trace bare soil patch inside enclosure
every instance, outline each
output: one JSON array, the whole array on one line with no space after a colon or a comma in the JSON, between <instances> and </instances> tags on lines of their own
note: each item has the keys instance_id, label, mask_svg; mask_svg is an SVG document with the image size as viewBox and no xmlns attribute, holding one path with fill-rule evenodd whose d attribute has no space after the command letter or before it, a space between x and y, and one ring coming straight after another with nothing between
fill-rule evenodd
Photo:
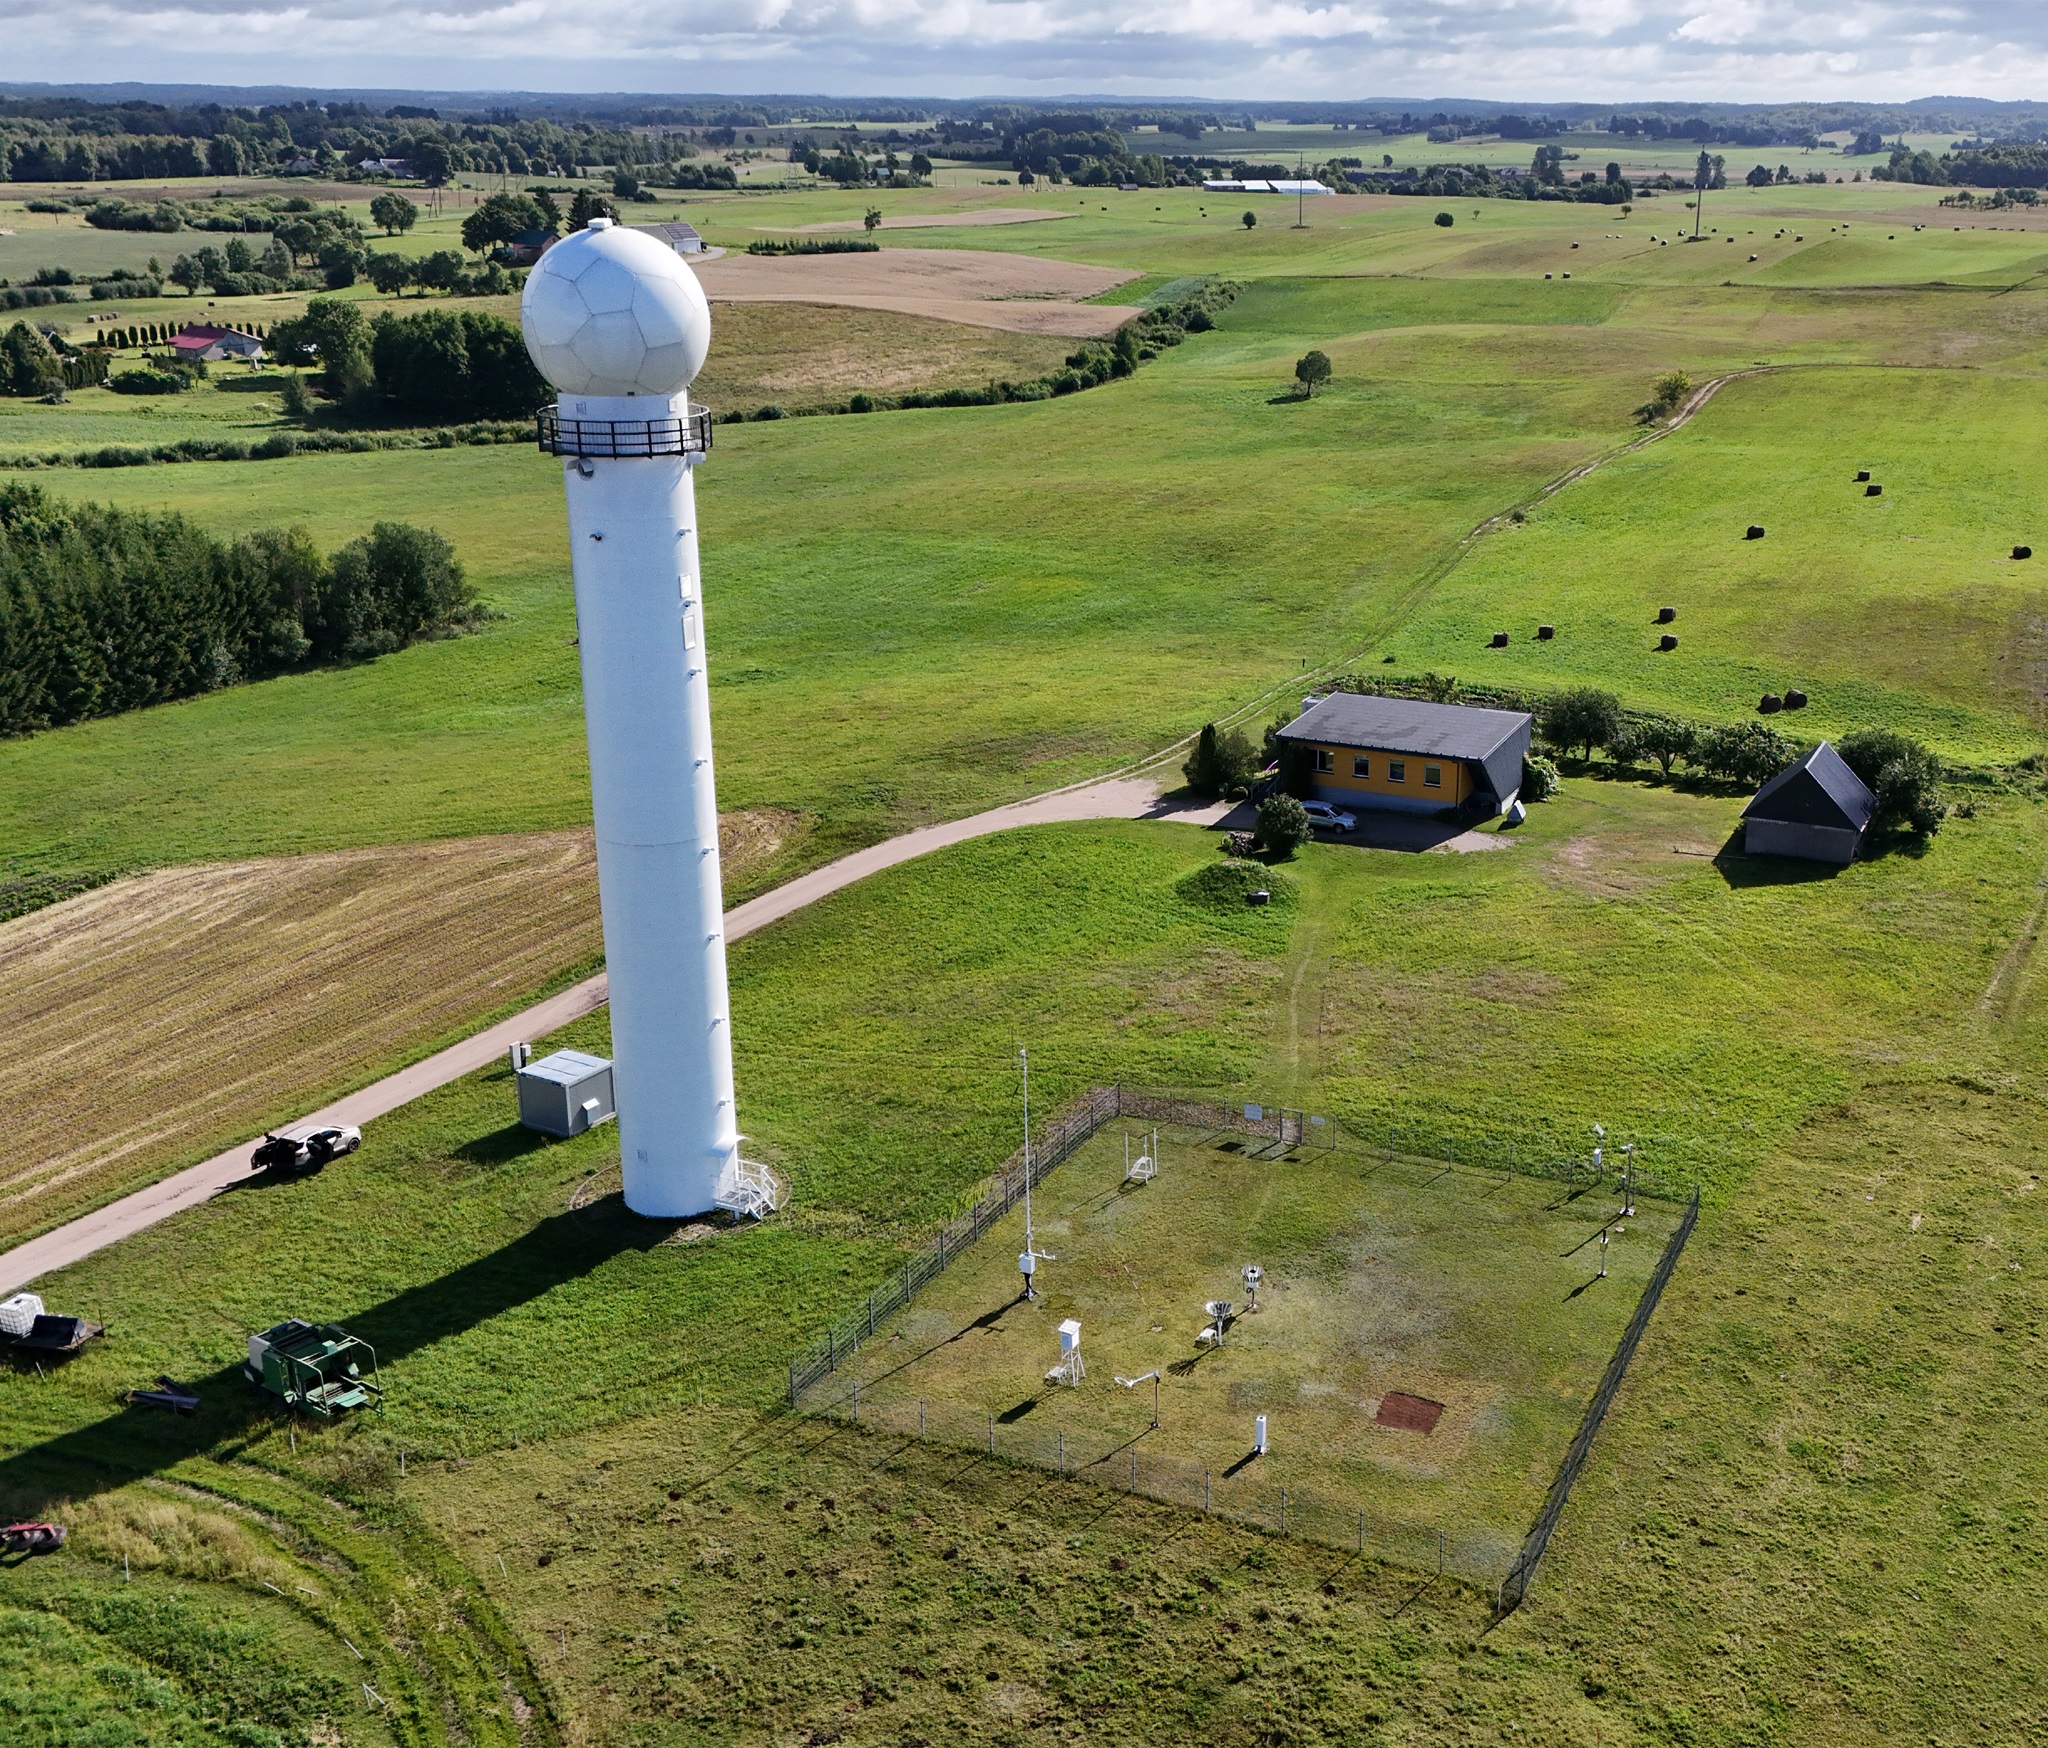
<instances>
[{"instance_id":1,"label":"bare soil patch inside enclosure","mask_svg":"<svg viewBox=\"0 0 2048 1748\"><path fill-rule=\"evenodd\" d=\"M1057 210L1004 207L975 209L963 212L922 215L901 215L882 218L879 226L882 230L992 226L1071 218L1073 213ZM788 228L786 234L857 232L864 230L866 222L862 218L820 222ZM754 227L766 231L774 227Z\"/></svg>"},{"instance_id":2,"label":"bare soil patch inside enclosure","mask_svg":"<svg viewBox=\"0 0 2048 1748\"><path fill-rule=\"evenodd\" d=\"M1445 1409L1444 1404L1397 1391L1390 1391L1381 1399L1374 1416L1377 1425L1426 1434L1433 1432Z\"/></svg>"},{"instance_id":3,"label":"bare soil patch inside enclosure","mask_svg":"<svg viewBox=\"0 0 2048 1748\"><path fill-rule=\"evenodd\" d=\"M1156 1177L1126 1179L1125 1127L1132 1160L1153 1151L1150 1127L1112 1122L1041 1183L1034 1197L1038 1300L1019 1298L1023 1208L1009 1212L803 1395L802 1407L876 1428L1021 1460L1341 1545L1434 1564L1441 1529L1447 1564L1476 1580L1499 1579L1527 1531L1677 1218L1677 1208L1639 1198L1636 1216L1621 1220L1610 1184L1565 1184L1378 1152L1248 1145L1241 1137L1160 1128ZM1058 1376L1061 1323L1077 1320L1086 1373L1075 1385ZM1234 1305L1217 1338L1216 1301ZM1268 1448L1253 1452L1261 1418Z\"/></svg>"},{"instance_id":4,"label":"bare soil patch inside enclosure","mask_svg":"<svg viewBox=\"0 0 2048 1748\"><path fill-rule=\"evenodd\" d=\"M1130 270L976 250L889 248L870 253L809 256L758 256L731 254L695 267L704 289L713 302L803 302L888 310L1015 332L1084 337L1109 333L1138 312L1135 307L1081 303L1139 276Z\"/></svg>"},{"instance_id":5,"label":"bare soil patch inside enclosure","mask_svg":"<svg viewBox=\"0 0 2048 1748\"><path fill-rule=\"evenodd\" d=\"M271 1124L287 1120L464 1031L483 1015L512 1008L556 977L592 962L602 951L592 839L585 831L450 841L177 868L122 880L0 926L0 1037L16 1098L0 1137L0 1241L40 1229ZM722 820L729 881L767 863L801 825L795 817L766 811Z\"/></svg>"}]
</instances>

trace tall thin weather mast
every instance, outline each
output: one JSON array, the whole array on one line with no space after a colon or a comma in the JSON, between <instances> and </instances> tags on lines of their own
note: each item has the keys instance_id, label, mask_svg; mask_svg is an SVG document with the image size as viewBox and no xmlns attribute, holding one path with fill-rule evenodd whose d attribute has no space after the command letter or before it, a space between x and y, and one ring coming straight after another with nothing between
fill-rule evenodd
<instances>
[{"instance_id":1,"label":"tall thin weather mast","mask_svg":"<svg viewBox=\"0 0 2048 1748\"><path fill-rule=\"evenodd\" d=\"M1026 1300L1036 1300L1035 1271L1039 1255L1036 1251L1031 1198L1032 1178L1032 1165L1028 1070L1028 1049L1021 1046L1018 1053L1021 1073L1024 1140L1025 1217L1026 1227L1024 1249L1020 1257L1020 1267L1024 1276Z\"/></svg>"}]
</instances>

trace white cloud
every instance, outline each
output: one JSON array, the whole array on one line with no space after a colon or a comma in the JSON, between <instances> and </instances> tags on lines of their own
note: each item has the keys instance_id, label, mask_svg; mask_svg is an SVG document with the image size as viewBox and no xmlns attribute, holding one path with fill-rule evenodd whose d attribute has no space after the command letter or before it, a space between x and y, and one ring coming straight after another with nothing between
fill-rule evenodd
<instances>
[{"instance_id":1,"label":"white cloud","mask_svg":"<svg viewBox=\"0 0 2048 1748\"><path fill-rule=\"evenodd\" d=\"M1804 7L1781 0L1682 0L1667 9L1652 0L1118 0L618 0L601 11L523 0L299 0L268 7L256 0L0 0L6 75L17 80L170 80L372 85L415 89L764 90L951 95L1088 91L1311 99L1466 96L1531 101L1897 99L1943 92L2022 98L2048 87L2048 7L1979 0L1932 6L1870 0L1851 8Z\"/></svg>"}]
</instances>

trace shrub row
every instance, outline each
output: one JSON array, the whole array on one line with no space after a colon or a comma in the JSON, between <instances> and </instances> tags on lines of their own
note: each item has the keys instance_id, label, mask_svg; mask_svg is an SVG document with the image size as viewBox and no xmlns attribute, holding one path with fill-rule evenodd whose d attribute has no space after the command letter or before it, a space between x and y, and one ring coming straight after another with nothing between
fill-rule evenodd
<instances>
[{"instance_id":1,"label":"shrub row","mask_svg":"<svg viewBox=\"0 0 2048 1748\"><path fill-rule=\"evenodd\" d=\"M67 287L55 285L30 285L0 289L0 309L15 310L73 303L79 301L76 293Z\"/></svg>"},{"instance_id":2,"label":"shrub row","mask_svg":"<svg viewBox=\"0 0 2048 1748\"><path fill-rule=\"evenodd\" d=\"M784 239L762 239L749 243L747 254L779 256L831 254L858 252L877 252L881 246L868 238Z\"/></svg>"},{"instance_id":3,"label":"shrub row","mask_svg":"<svg viewBox=\"0 0 2048 1748\"><path fill-rule=\"evenodd\" d=\"M267 461L303 454L356 453L411 449L440 449L522 443L533 440L532 424L524 422L483 422L418 431L378 432L279 431L252 444L241 440L192 437L153 446L111 445L84 452L0 457L0 468L19 470L65 467L110 468L212 461Z\"/></svg>"},{"instance_id":4,"label":"shrub row","mask_svg":"<svg viewBox=\"0 0 2048 1748\"><path fill-rule=\"evenodd\" d=\"M303 529L267 529L223 544L177 514L150 514L52 499L31 484L0 485L0 734L17 735L172 700L316 663L365 658L475 624L485 614L446 541L431 531L385 522L324 560Z\"/></svg>"}]
</instances>

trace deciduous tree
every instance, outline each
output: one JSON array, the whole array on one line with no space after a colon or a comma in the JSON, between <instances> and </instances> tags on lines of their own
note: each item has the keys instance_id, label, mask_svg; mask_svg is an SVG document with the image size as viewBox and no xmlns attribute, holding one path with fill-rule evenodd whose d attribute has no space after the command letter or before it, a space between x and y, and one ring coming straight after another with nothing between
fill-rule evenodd
<instances>
[{"instance_id":1,"label":"deciduous tree","mask_svg":"<svg viewBox=\"0 0 2048 1748\"><path fill-rule=\"evenodd\" d=\"M1327 383L1332 377L1331 360L1320 350L1312 350L1297 361L1293 372L1301 394L1311 397L1316 388Z\"/></svg>"}]
</instances>

